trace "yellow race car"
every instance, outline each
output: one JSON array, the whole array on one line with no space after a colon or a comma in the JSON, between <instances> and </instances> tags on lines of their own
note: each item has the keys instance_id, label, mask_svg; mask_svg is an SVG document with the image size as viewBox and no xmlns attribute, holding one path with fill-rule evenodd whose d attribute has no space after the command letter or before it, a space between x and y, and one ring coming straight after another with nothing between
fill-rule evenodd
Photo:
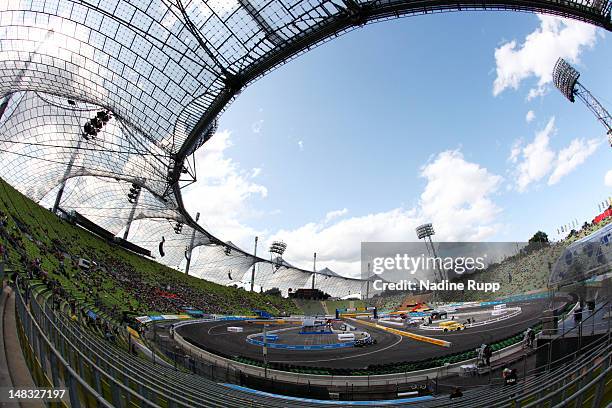
<instances>
[{"instance_id":1,"label":"yellow race car","mask_svg":"<svg viewBox=\"0 0 612 408\"><path fill-rule=\"evenodd\" d=\"M462 324L455 321L447 321L439 324L439 327L443 328L444 333L445 332L452 331L457 331L464 330L466 327Z\"/></svg>"}]
</instances>

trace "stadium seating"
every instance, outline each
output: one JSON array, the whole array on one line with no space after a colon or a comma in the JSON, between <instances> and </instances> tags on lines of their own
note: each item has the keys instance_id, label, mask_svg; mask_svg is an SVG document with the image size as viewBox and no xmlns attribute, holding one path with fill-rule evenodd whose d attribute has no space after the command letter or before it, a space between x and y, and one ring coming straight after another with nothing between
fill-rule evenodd
<instances>
[{"instance_id":1,"label":"stadium seating","mask_svg":"<svg viewBox=\"0 0 612 408\"><path fill-rule=\"evenodd\" d=\"M96 313L101 313L118 322L122 320L122 312L127 311L137 315L145 315L180 312L187 305L207 313L250 314L253 309L265 310L277 315L294 313L298 311L292 302L281 297L249 292L239 289L219 285L186 275L106 242L85 230L61 220L22 195L0 179L0 217L6 218L6 227L0 227L0 242L7 250L8 268L41 280L58 296L69 300L74 313L77 308L92 310ZM78 267L81 259L91 262L91 267Z\"/></svg>"},{"instance_id":2,"label":"stadium seating","mask_svg":"<svg viewBox=\"0 0 612 408\"><path fill-rule=\"evenodd\" d=\"M325 315L326 313L321 301L315 300L296 299L292 299L297 308L301 311L301 314L308 316L312 316Z\"/></svg>"}]
</instances>

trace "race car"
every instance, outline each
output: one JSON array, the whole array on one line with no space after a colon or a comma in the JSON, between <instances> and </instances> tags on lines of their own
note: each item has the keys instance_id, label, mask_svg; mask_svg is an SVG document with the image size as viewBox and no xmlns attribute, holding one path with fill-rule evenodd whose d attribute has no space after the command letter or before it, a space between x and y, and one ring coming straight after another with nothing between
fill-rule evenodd
<instances>
[{"instance_id":1,"label":"race car","mask_svg":"<svg viewBox=\"0 0 612 408\"><path fill-rule=\"evenodd\" d=\"M439 324L439 327L443 328L444 333L445 332L452 331L458 331L466 329L464 325L455 321L446 321L448 322L443 322Z\"/></svg>"},{"instance_id":2,"label":"race car","mask_svg":"<svg viewBox=\"0 0 612 408\"><path fill-rule=\"evenodd\" d=\"M354 344L355 347L363 347L375 344L377 343L377 340L370 337L368 337L368 338L356 340Z\"/></svg>"}]
</instances>

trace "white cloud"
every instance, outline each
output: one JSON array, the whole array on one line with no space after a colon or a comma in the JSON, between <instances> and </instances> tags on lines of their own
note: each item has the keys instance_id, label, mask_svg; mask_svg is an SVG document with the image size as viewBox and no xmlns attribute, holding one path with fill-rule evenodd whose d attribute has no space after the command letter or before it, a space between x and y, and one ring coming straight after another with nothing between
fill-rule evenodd
<instances>
[{"instance_id":1,"label":"white cloud","mask_svg":"<svg viewBox=\"0 0 612 408\"><path fill-rule=\"evenodd\" d=\"M491 199L503 179L476 164L468 162L459 151L447 151L441 153L432 161L422 167L420 175L427 180L427 185L420 198L419 205L409 209L401 207L375 213L342 219L330 224L330 217L334 220L337 213L345 213L345 210L333 211L327 214L324 220L309 223L292 230L281 230L269 237L269 241L280 239L288 243L286 258L297 265L309 265L313 252L317 252L317 259L323 264L342 274L346 273L357 277L360 269L360 245L362 241L403 241L415 239L415 228L426 221L435 224L437 240L482 240L494 234L497 227L496 216L502 211Z\"/></svg>"},{"instance_id":2,"label":"white cloud","mask_svg":"<svg viewBox=\"0 0 612 408\"><path fill-rule=\"evenodd\" d=\"M611 187L612 189L612 170L611 170L607 172L604 177L604 183L606 187Z\"/></svg>"},{"instance_id":3,"label":"white cloud","mask_svg":"<svg viewBox=\"0 0 612 408\"><path fill-rule=\"evenodd\" d=\"M548 185L553 185L557 183L565 176L572 172L590 156L594 153L600 144L597 139L586 140L577 138L572 140L568 146L556 152L550 147L550 141L556 130L554 124L556 119L552 117L548 122L545 128L537 132L533 141L522 148L520 140L514 143L509 160L516 165L514 170L516 183L515 187L520 192L525 192L530 185L539 181L548 176Z\"/></svg>"},{"instance_id":4,"label":"white cloud","mask_svg":"<svg viewBox=\"0 0 612 408\"><path fill-rule=\"evenodd\" d=\"M529 110L526 115L525 119L527 123L528 123L532 122L535 118L536 116L533 110Z\"/></svg>"},{"instance_id":5,"label":"white cloud","mask_svg":"<svg viewBox=\"0 0 612 408\"><path fill-rule=\"evenodd\" d=\"M421 196L420 204L420 212L425 218L433 221L436 225L437 235L447 240L483 240L494 232L494 221L496 216L501 210L493 203L491 196L498 188L502 181L502 177L491 173L485 168L481 167L477 164L466 161L460 151L447 151L439 154L436 159L422 168L421 176L427 178L427 184Z\"/></svg>"},{"instance_id":6,"label":"white cloud","mask_svg":"<svg viewBox=\"0 0 612 408\"><path fill-rule=\"evenodd\" d=\"M326 214L325 221L326 223L334 219L339 218L347 214L348 213L348 209L346 208L342 208L344 209L331 211Z\"/></svg>"},{"instance_id":7,"label":"white cloud","mask_svg":"<svg viewBox=\"0 0 612 408\"><path fill-rule=\"evenodd\" d=\"M530 101L538 97L540 97L545 96L548 92L549 90L547 86L543 85L541 86L537 86L536 88L532 88L530 89L526 98L527 101Z\"/></svg>"},{"instance_id":8,"label":"white cloud","mask_svg":"<svg viewBox=\"0 0 612 408\"><path fill-rule=\"evenodd\" d=\"M414 228L419 225L419 221L414 210L408 210L401 208L397 208L388 211L342 219L334 223L328 224L326 220L311 222L291 230L281 229L271 236L268 241L281 240L289 244L285 256L288 261L296 265L310 265L312 261L312 254L317 251L317 258L320 263L321 267L327 266L339 273L357 277L360 269L360 246L362 241L400 241L414 238Z\"/></svg>"},{"instance_id":9,"label":"white cloud","mask_svg":"<svg viewBox=\"0 0 612 408\"><path fill-rule=\"evenodd\" d=\"M580 55L586 48L591 48L595 45L597 38L597 30L594 26L581 22L550 16L538 15L540 26L533 32L527 35L523 43L519 45L516 40L505 43L495 50L496 72L496 78L493 85L493 95L497 96L507 88L517 89L523 80L534 76L538 79L537 86L529 91L528 100L546 93L546 85L552 81L552 70L557 59L561 57L572 63L578 63Z\"/></svg>"},{"instance_id":10,"label":"white cloud","mask_svg":"<svg viewBox=\"0 0 612 408\"><path fill-rule=\"evenodd\" d=\"M264 121L265 120L261 119L255 122L251 125L251 129L253 133L257 134L261 133L262 128Z\"/></svg>"},{"instance_id":11,"label":"white cloud","mask_svg":"<svg viewBox=\"0 0 612 408\"><path fill-rule=\"evenodd\" d=\"M302 140L299 140L298 142L298 146L300 151L303 151L304 147L304 144Z\"/></svg>"},{"instance_id":12,"label":"white cloud","mask_svg":"<svg viewBox=\"0 0 612 408\"><path fill-rule=\"evenodd\" d=\"M201 212L200 223L223 239L228 239L238 244L250 241L258 232L240 222L253 213L248 203L254 198L266 198L268 191L265 187L250 180L260 173L260 169L253 169L249 171L241 168L239 164L227 157L227 150L231 145L231 133L226 130L216 133L196 154L198 182L191 186L186 188L184 192L184 202L190 213Z\"/></svg>"},{"instance_id":13,"label":"white cloud","mask_svg":"<svg viewBox=\"0 0 612 408\"><path fill-rule=\"evenodd\" d=\"M201 212L201 223L212 233L225 240L229 240L244 248L251 248L253 236L258 235L265 248L272 240L279 239L288 243L286 259L295 265L307 267L312 264L312 252L317 252L321 267L327 266L342 274L358 277L360 268L360 245L362 241L401 241L415 239L415 227L425 222L434 222L437 240L482 240L493 235L498 227L495 220L501 210L491 199L503 179L477 164L467 161L459 151L446 151L439 154L421 168L419 175L426 180L426 186L420 197L418 204L411 208L400 207L374 213L346 218L349 209L344 208L328 212L321 220L307 223L294 229L282 229L275 232L259 231L249 227L245 221L253 212L250 205L254 199L267 197L267 188L252 181L253 174L258 173L258 169L247 170L227 156L227 150L231 145L231 134L227 130L218 133L197 152L199 182L185 190L184 199L190 213Z\"/></svg>"},{"instance_id":14,"label":"white cloud","mask_svg":"<svg viewBox=\"0 0 612 408\"><path fill-rule=\"evenodd\" d=\"M253 168L251 174L251 178L255 178L261 174L262 169L260 168Z\"/></svg>"},{"instance_id":15,"label":"white cloud","mask_svg":"<svg viewBox=\"0 0 612 408\"><path fill-rule=\"evenodd\" d=\"M511 150L510 155L508 159L511 163L515 163L517 162L522 150L522 140L519 139L514 142L512 147Z\"/></svg>"},{"instance_id":16,"label":"white cloud","mask_svg":"<svg viewBox=\"0 0 612 408\"><path fill-rule=\"evenodd\" d=\"M555 155L549 145L550 138L555 131L554 124L554 117L550 119L545 128L537 133L533 142L525 146L521 151L522 159L517 166L517 170L516 187L519 192L524 192L531 183L538 181L548 174L552 168Z\"/></svg>"},{"instance_id":17,"label":"white cloud","mask_svg":"<svg viewBox=\"0 0 612 408\"><path fill-rule=\"evenodd\" d=\"M558 183L560 179L574 170L581 164L585 162L588 157L594 153L601 143L596 139L592 139L587 141L583 139L573 139L569 146L559 151L555 164L554 169L548 181L548 185L552 185Z\"/></svg>"}]
</instances>

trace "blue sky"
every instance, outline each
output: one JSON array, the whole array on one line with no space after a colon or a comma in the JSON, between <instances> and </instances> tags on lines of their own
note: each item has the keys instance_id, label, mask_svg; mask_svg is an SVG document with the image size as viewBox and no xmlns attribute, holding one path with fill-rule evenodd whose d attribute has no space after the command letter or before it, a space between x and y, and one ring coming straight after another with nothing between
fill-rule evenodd
<instances>
[{"instance_id":1,"label":"blue sky","mask_svg":"<svg viewBox=\"0 0 612 408\"><path fill-rule=\"evenodd\" d=\"M309 268L313 250L318 252L321 263L341 273L355 274L358 269L359 241L414 240L414 225L432 220L441 240L526 240L540 228L556 239L558 226L576 219L581 222L596 215L597 203L612 195L612 179L605 183L612 152L605 139L605 131L583 104L566 101L546 79L558 55L570 60L582 73L581 81L611 110L612 106L612 46L604 31L579 23L522 13L466 12L403 19L375 24L352 31L297 58L248 87L222 116L218 134L198 152L198 183L186 191L187 208L202 211L201 223L220 237L251 249L252 236L259 235L264 243L280 238L288 243L287 261ZM544 94L528 99L529 92ZM530 110L534 116L528 123L526 117Z\"/></svg>"}]
</instances>

